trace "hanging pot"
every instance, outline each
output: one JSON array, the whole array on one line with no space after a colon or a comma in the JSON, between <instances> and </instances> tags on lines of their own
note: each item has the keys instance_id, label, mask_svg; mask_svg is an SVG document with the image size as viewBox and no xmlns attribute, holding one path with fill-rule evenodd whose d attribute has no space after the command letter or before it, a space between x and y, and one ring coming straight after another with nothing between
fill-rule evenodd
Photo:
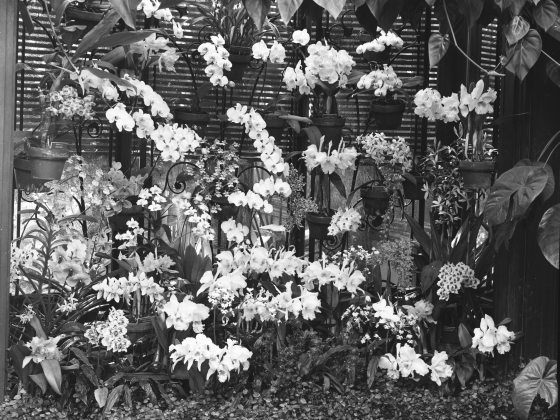
<instances>
[{"instance_id":1,"label":"hanging pot","mask_svg":"<svg viewBox=\"0 0 560 420\"><path fill-rule=\"evenodd\" d=\"M191 112L186 108L175 108L173 112L174 118L175 121L180 124L186 124L190 128L194 130L200 137L205 137L208 123L210 120L210 115L206 112Z\"/></svg>"},{"instance_id":2,"label":"hanging pot","mask_svg":"<svg viewBox=\"0 0 560 420\"><path fill-rule=\"evenodd\" d=\"M387 47L384 51L377 52L373 51L367 51L363 53L364 58L368 63L370 62L374 62L378 64L389 64L390 60L391 52L391 47Z\"/></svg>"},{"instance_id":3,"label":"hanging pot","mask_svg":"<svg viewBox=\"0 0 560 420\"><path fill-rule=\"evenodd\" d=\"M286 121L275 114L263 114L262 116L266 124L266 129L271 136L275 138L276 141L280 141L282 138L283 132L286 125Z\"/></svg>"},{"instance_id":4,"label":"hanging pot","mask_svg":"<svg viewBox=\"0 0 560 420\"><path fill-rule=\"evenodd\" d=\"M402 118L406 105L406 104L403 100L384 101L373 100L371 104L371 113L374 117L377 129L384 130L391 130L398 129L402 123Z\"/></svg>"},{"instance_id":5,"label":"hanging pot","mask_svg":"<svg viewBox=\"0 0 560 420\"><path fill-rule=\"evenodd\" d=\"M328 148L327 144L331 141L333 149L338 147L342 138L342 130L345 125L345 118L339 116L335 114L326 114L321 117L316 117L312 118L312 122L319 129L321 133L325 138L325 148Z\"/></svg>"},{"instance_id":6,"label":"hanging pot","mask_svg":"<svg viewBox=\"0 0 560 420\"><path fill-rule=\"evenodd\" d=\"M220 209L215 215L218 221L221 222L229 220L230 218L234 218L238 215L239 208L228 201L227 197L222 196L222 197L213 196L211 199L211 203L214 205L219 205Z\"/></svg>"},{"instance_id":7,"label":"hanging pot","mask_svg":"<svg viewBox=\"0 0 560 420\"><path fill-rule=\"evenodd\" d=\"M425 192L422 189L424 182L423 176L414 175L409 173L404 177L403 186L403 194L406 199L415 200L420 200L424 199ZM415 180L415 182L412 181L411 178Z\"/></svg>"},{"instance_id":8,"label":"hanging pot","mask_svg":"<svg viewBox=\"0 0 560 420\"><path fill-rule=\"evenodd\" d=\"M309 235L310 239L314 239L323 240L328 237L328 228L332 220L332 216L327 216L316 213L306 213L306 219L309 229Z\"/></svg>"},{"instance_id":9,"label":"hanging pot","mask_svg":"<svg viewBox=\"0 0 560 420\"><path fill-rule=\"evenodd\" d=\"M249 65L251 60L251 55L249 49L240 47L238 48L232 47L230 53L228 60L232 63L231 71L225 71L224 73L228 78L229 80L237 83L241 81L243 77L245 72Z\"/></svg>"},{"instance_id":10,"label":"hanging pot","mask_svg":"<svg viewBox=\"0 0 560 420\"><path fill-rule=\"evenodd\" d=\"M362 198L362 202L365 213L370 216L382 216L387 210L389 206L390 195L384 187L380 186L374 186L367 188L361 188L360 193Z\"/></svg>"},{"instance_id":11,"label":"hanging pot","mask_svg":"<svg viewBox=\"0 0 560 420\"><path fill-rule=\"evenodd\" d=\"M101 21L105 13L110 7L111 3L107 0L86 0L79 6L69 5L65 11L66 17L84 24L88 26L93 26Z\"/></svg>"},{"instance_id":12,"label":"hanging pot","mask_svg":"<svg viewBox=\"0 0 560 420\"><path fill-rule=\"evenodd\" d=\"M44 184L45 180L38 179L34 179L32 175L32 165L30 159L22 157L15 157L14 160L14 188L25 191L29 192L33 192L41 190Z\"/></svg>"},{"instance_id":13,"label":"hanging pot","mask_svg":"<svg viewBox=\"0 0 560 420\"><path fill-rule=\"evenodd\" d=\"M154 329L153 325L151 321L151 317L144 317L139 319L135 322L130 322L127 326L127 336L133 344L141 338L147 336L154 335Z\"/></svg>"},{"instance_id":14,"label":"hanging pot","mask_svg":"<svg viewBox=\"0 0 560 420\"><path fill-rule=\"evenodd\" d=\"M51 148L35 147L29 147L29 158L31 165L31 174L32 178L45 181L56 180L60 180L66 161L69 158L70 154L65 144L53 144Z\"/></svg>"},{"instance_id":15,"label":"hanging pot","mask_svg":"<svg viewBox=\"0 0 560 420\"><path fill-rule=\"evenodd\" d=\"M492 183L492 179L495 167L494 161L480 161L474 162L472 161L464 160L459 162L459 169L463 178L464 187L471 190L482 189L486 189L490 187Z\"/></svg>"}]
</instances>

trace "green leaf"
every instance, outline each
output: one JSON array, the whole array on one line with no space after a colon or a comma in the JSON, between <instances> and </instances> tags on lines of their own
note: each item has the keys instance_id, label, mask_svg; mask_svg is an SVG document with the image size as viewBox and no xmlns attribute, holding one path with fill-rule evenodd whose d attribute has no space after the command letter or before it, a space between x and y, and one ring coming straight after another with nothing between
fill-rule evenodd
<instances>
[{"instance_id":1,"label":"green leaf","mask_svg":"<svg viewBox=\"0 0 560 420\"><path fill-rule=\"evenodd\" d=\"M557 18L550 28L548 29L547 33L555 39L560 42L560 18Z\"/></svg>"},{"instance_id":2,"label":"green leaf","mask_svg":"<svg viewBox=\"0 0 560 420\"><path fill-rule=\"evenodd\" d=\"M553 83L560 87L560 66L553 62L549 61L546 66L546 73Z\"/></svg>"},{"instance_id":3,"label":"green leaf","mask_svg":"<svg viewBox=\"0 0 560 420\"><path fill-rule=\"evenodd\" d=\"M260 30L269 12L271 4L269 0L243 0L243 3L247 12L254 22L258 30Z\"/></svg>"},{"instance_id":4,"label":"green leaf","mask_svg":"<svg viewBox=\"0 0 560 420\"><path fill-rule=\"evenodd\" d=\"M441 261L434 261L429 264L423 267L420 274L421 282L421 287L422 293L426 293L433 285L437 279L441 268L443 264Z\"/></svg>"},{"instance_id":5,"label":"green leaf","mask_svg":"<svg viewBox=\"0 0 560 420\"><path fill-rule=\"evenodd\" d=\"M104 409L101 416L105 416L108 412L109 413L112 408L118 401L120 397L123 392L123 385L119 385L112 390L108 396L106 402Z\"/></svg>"},{"instance_id":6,"label":"green leaf","mask_svg":"<svg viewBox=\"0 0 560 420\"><path fill-rule=\"evenodd\" d=\"M548 176L547 172L541 168L526 166L519 166L511 169L502 174L491 188L485 209L485 215L488 222L492 227L523 216L531 204L541 193L547 184Z\"/></svg>"},{"instance_id":7,"label":"green leaf","mask_svg":"<svg viewBox=\"0 0 560 420\"><path fill-rule=\"evenodd\" d=\"M135 28L136 24L137 7L140 1L138 0L109 0L114 9L115 9L122 18L126 25L132 28Z\"/></svg>"},{"instance_id":8,"label":"green leaf","mask_svg":"<svg viewBox=\"0 0 560 420\"><path fill-rule=\"evenodd\" d=\"M29 375L30 379L32 379L35 384L38 385L41 390L43 395L47 390L48 386L48 384L47 379L43 373L41 373L37 374Z\"/></svg>"},{"instance_id":9,"label":"green leaf","mask_svg":"<svg viewBox=\"0 0 560 420\"><path fill-rule=\"evenodd\" d=\"M544 214L539 224L537 240L542 253L549 263L559 270L560 242L560 203L549 208Z\"/></svg>"},{"instance_id":10,"label":"green leaf","mask_svg":"<svg viewBox=\"0 0 560 420\"><path fill-rule=\"evenodd\" d=\"M376 375L379 362L380 358L379 356L372 356L372 357L369 362L367 368L367 382L368 388L371 388L375 380Z\"/></svg>"},{"instance_id":11,"label":"green leaf","mask_svg":"<svg viewBox=\"0 0 560 420\"><path fill-rule=\"evenodd\" d=\"M533 12L533 16L536 23L546 31L548 31L555 22L558 17L558 8L553 0L541 0L538 5L534 8Z\"/></svg>"},{"instance_id":12,"label":"green leaf","mask_svg":"<svg viewBox=\"0 0 560 420\"><path fill-rule=\"evenodd\" d=\"M277 6L281 17L285 24L289 24L290 20L303 3L303 0L278 0Z\"/></svg>"},{"instance_id":13,"label":"green leaf","mask_svg":"<svg viewBox=\"0 0 560 420\"><path fill-rule=\"evenodd\" d=\"M515 16L510 22L509 24L504 27L504 33L509 45L513 45L524 37L529 32L530 28L530 24L523 17L519 16Z\"/></svg>"},{"instance_id":14,"label":"green leaf","mask_svg":"<svg viewBox=\"0 0 560 420\"><path fill-rule=\"evenodd\" d=\"M428 234L424 230L416 220L407 214L403 213L408 223L411 228L413 237L417 240L427 255L432 255L432 240Z\"/></svg>"},{"instance_id":15,"label":"green leaf","mask_svg":"<svg viewBox=\"0 0 560 420\"><path fill-rule=\"evenodd\" d=\"M472 376L474 372L474 365L476 361L470 353L462 354L460 361L456 363L454 368L457 378L462 386L465 387L467 382L469 381Z\"/></svg>"},{"instance_id":16,"label":"green leaf","mask_svg":"<svg viewBox=\"0 0 560 420\"><path fill-rule=\"evenodd\" d=\"M449 35L443 35L440 33L432 33L429 38L428 47L430 68L431 68L437 65L446 53L449 47L450 43Z\"/></svg>"},{"instance_id":17,"label":"green leaf","mask_svg":"<svg viewBox=\"0 0 560 420\"><path fill-rule=\"evenodd\" d=\"M540 356L530 362L514 380L514 387L512 395L513 402L517 415L522 419L527 419L534 399L538 394L552 407L556 405L558 400L558 384L556 379L557 373L557 362L544 356Z\"/></svg>"},{"instance_id":18,"label":"green leaf","mask_svg":"<svg viewBox=\"0 0 560 420\"><path fill-rule=\"evenodd\" d=\"M523 39L519 41L514 45L508 48L506 55L507 63L506 68L517 76L522 82L529 71L536 63L540 55L542 48L542 41L540 35L535 29L530 29Z\"/></svg>"},{"instance_id":19,"label":"green leaf","mask_svg":"<svg viewBox=\"0 0 560 420\"><path fill-rule=\"evenodd\" d=\"M51 387L57 394L61 395L61 391L62 375L59 360L49 359L41 361L41 365L45 376L47 381Z\"/></svg>"},{"instance_id":20,"label":"green leaf","mask_svg":"<svg viewBox=\"0 0 560 420\"><path fill-rule=\"evenodd\" d=\"M110 33L120 18L118 12L111 8L103 17L103 19L84 36L81 42L78 46L73 56L73 61L75 61L82 56L91 51L99 40L106 35Z\"/></svg>"},{"instance_id":21,"label":"green leaf","mask_svg":"<svg viewBox=\"0 0 560 420\"><path fill-rule=\"evenodd\" d=\"M514 167L521 166L530 166L544 169L548 175L548 179L546 184L541 194L542 200L545 201L549 199L553 195L555 188L555 182L553 169L547 163L539 161L532 161L529 159L522 159L515 164Z\"/></svg>"},{"instance_id":22,"label":"green leaf","mask_svg":"<svg viewBox=\"0 0 560 420\"><path fill-rule=\"evenodd\" d=\"M386 31L390 29L395 21L400 11L405 3L404 0L365 0L370 10L378 22L378 24L382 29Z\"/></svg>"},{"instance_id":23,"label":"green leaf","mask_svg":"<svg viewBox=\"0 0 560 420\"><path fill-rule=\"evenodd\" d=\"M346 193L344 184L339 174L335 172L331 173L329 176L330 181L335 187L339 193L342 197L346 198Z\"/></svg>"},{"instance_id":24,"label":"green leaf","mask_svg":"<svg viewBox=\"0 0 560 420\"><path fill-rule=\"evenodd\" d=\"M103 408L106 404L108 396L108 388L104 387L100 387L102 388L97 388L94 392L94 396L97 403L100 408Z\"/></svg>"},{"instance_id":25,"label":"green leaf","mask_svg":"<svg viewBox=\"0 0 560 420\"><path fill-rule=\"evenodd\" d=\"M346 2L346 0L314 0L315 3L327 10L330 15L335 19L339 16L343 9Z\"/></svg>"},{"instance_id":26,"label":"green leaf","mask_svg":"<svg viewBox=\"0 0 560 420\"><path fill-rule=\"evenodd\" d=\"M460 323L458 327L458 336L460 344L462 348L471 348L472 344L472 338L466 326L462 323Z\"/></svg>"},{"instance_id":27,"label":"green leaf","mask_svg":"<svg viewBox=\"0 0 560 420\"><path fill-rule=\"evenodd\" d=\"M160 31L148 29L146 30L133 31L119 32L115 33L102 37L98 42L94 44L93 48L105 47L112 48L118 46L129 45L143 40L154 33L158 32Z\"/></svg>"}]
</instances>

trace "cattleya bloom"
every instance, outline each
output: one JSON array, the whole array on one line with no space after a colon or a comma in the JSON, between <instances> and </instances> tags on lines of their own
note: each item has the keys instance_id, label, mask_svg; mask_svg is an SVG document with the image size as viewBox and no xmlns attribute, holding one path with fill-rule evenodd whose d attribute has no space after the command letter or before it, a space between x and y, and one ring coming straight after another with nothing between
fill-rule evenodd
<instances>
[{"instance_id":1,"label":"cattleya bloom","mask_svg":"<svg viewBox=\"0 0 560 420\"><path fill-rule=\"evenodd\" d=\"M508 330L505 325L501 325L496 328L494 321L489 315L485 315L480 322L480 327L474 330L474 336L472 340L472 348L478 348L479 351L483 353L492 353L495 347L500 355L510 351L512 343L515 337L515 333Z\"/></svg>"},{"instance_id":2,"label":"cattleya bloom","mask_svg":"<svg viewBox=\"0 0 560 420\"><path fill-rule=\"evenodd\" d=\"M417 373L422 376L423 376L429 372L429 368L427 364L421 359L421 355L416 353L414 349L407 344L400 347L397 344L397 361L401 375L404 377L408 377L409 376L414 377L414 374Z\"/></svg>"},{"instance_id":3,"label":"cattleya bloom","mask_svg":"<svg viewBox=\"0 0 560 420\"><path fill-rule=\"evenodd\" d=\"M439 352L436 350L431 360L430 370L431 372L430 378L439 385L441 385L443 379L451 377L453 373L453 368L445 362L448 360L448 356L445 351Z\"/></svg>"},{"instance_id":4,"label":"cattleya bloom","mask_svg":"<svg viewBox=\"0 0 560 420\"><path fill-rule=\"evenodd\" d=\"M436 323L436 321L431 317L434 306L433 304L423 299L420 300L415 302L414 306L407 305L403 305L403 308L407 310L408 314L416 316L419 320L423 320L430 323Z\"/></svg>"},{"instance_id":5,"label":"cattleya bloom","mask_svg":"<svg viewBox=\"0 0 560 420\"><path fill-rule=\"evenodd\" d=\"M483 115L493 113L493 108L492 103L497 99L497 93L491 87L484 93L484 82L481 78L470 93L464 85L461 85L460 96L460 101L459 108L462 116L465 117L474 110L477 115Z\"/></svg>"},{"instance_id":6,"label":"cattleya bloom","mask_svg":"<svg viewBox=\"0 0 560 420\"><path fill-rule=\"evenodd\" d=\"M204 328L202 322L209 317L209 308L202 304L198 304L192 301L189 296L185 296L182 302L179 302L176 295L171 295L169 301L164 304L162 308L163 312L167 315L166 324L168 328L173 327L175 330L182 331L188 330L192 323L194 332L201 333Z\"/></svg>"},{"instance_id":7,"label":"cattleya bloom","mask_svg":"<svg viewBox=\"0 0 560 420\"><path fill-rule=\"evenodd\" d=\"M38 364L45 360L61 360L62 354L57 347L57 343L62 339L62 336L58 336L53 338L44 338L36 336L32 338L31 342L27 343L26 346L31 349L31 354L25 357L22 364L22 368L26 366L32 361Z\"/></svg>"},{"instance_id":8,"label":"cattleya bloom","mask_svg":"<svg viewBox=\"0 0 560 420\"><path fill-rule=\"evenodd\" d=\"M339 208L332 218L328 230L328 234L333 236L339 233L351 232L349 231L355 232L358 228L361 222L361 215L353 208Z\"/></svg>"},{"instance_id":9,"label":"cattleya bloom","mask_svg":"<svg viewBox=\"0 0 560 420\"><path fill-rule=\"evenodd\" d=\"M302 30L297 30L293 32L292 37L292 42L298 44L302 46L304 46L308 44L310 40L310 36L306 28Z\"/></svg>"},{"instance_id":10,"label":"cattleya bloom","mask_svg":"<svg viewBox=\"0 0 560 420\"><path fill-rule=\"evenodd\" d=\"M378 368L387 370L387 374L389 378L394 379L394 380L399 379L400 375L398 368L398 364L396 359L391 353L387 353L379 359Z\"/></svg>"}]
</instances>

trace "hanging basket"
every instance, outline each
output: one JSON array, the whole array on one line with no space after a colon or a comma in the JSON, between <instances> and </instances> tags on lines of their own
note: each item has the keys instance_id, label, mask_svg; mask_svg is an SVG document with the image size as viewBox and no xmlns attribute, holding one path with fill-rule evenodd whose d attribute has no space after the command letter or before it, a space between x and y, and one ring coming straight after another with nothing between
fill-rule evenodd
<instances>
[{"instance_id":1,"label":"hanging basket","mask_svg":"<svg viewBox=\"0 0 560 420\"><path fill-rule=\"evenodd\" d=\"M465 160L459 162L459 169L463 178L464 188L473 190L482 189L486 189L490 187L492 183L493 174L495 169L495 161L482 161L476 162Z\"/></svg>"},{"instance_id":2,"label":"hanging basket","mask_svg":"<svg viewBox=\"0 0 560 420\"><path fill-rule=\"evenodd\" d=\"M425 194L422 188L424 184L424 178L421 176L409 174L404 177L403 186L403 193L405 198L411 200L420 200L424 199ZM412 178L416 181L414 182L410 179Z\"/></svg>"},{"instance_id":3,"label":"hanging basket","mask_svg":"<svg viewBox=\"0 0 560 420\"><path fill-rule=\"evenodd\" d=\"M246 70L251 62L251 56L249 48L231 48L230 54L228 58L232 65L231 70L223 73L228 77L229 80L237 83L242 80Z\"/></svg>"},{"instance_id":4,"label":"hanging basket","mask_svg":"<svg viewBox=\"0 0 560 420\"><path fill-rule=\"evenodd\" d=\"M385 214L389 206L390 195L384 187L378 186L374 186L369 188L360 188L360 194L362 198L362 204L366 215L371 216L381 216Z\"/></svg>"},{"instance_id":5,"label":"hanging basket","mask_svg":"<svg viewBox=\"0 0 560 420\"><path fill-rule=\"evenodd\" d=\"M28 192L36 192L40 191L43 187L45 180L38 179L34 179L32 175L32 165L30 159L22 157L15 157L14 160L14 188Z\"/></svg>"},{"instance_id":6,"label":"hanging basket","mask_svg":"<svg viewBox=\"0 0 560 420\"><path fill-rule=\"evenodd\" d=\"M231 218L235 218L239 211L239 207L236 206L229 202L227 198L222 196L222 197L213 196L211 199L211 204L220 206L220 210L215 214L216 218L219 222L227 221Z\"/></svg>"},{"instance_id":7,"label":"hanging basket","mask_svg":"<svg viewBox=\"0 0 560 420\"><path fill-rule=\"evenodd\" d=\"M151 317L144 317L139 319L135 322L130 322L127 326L127 335L133 345L137 341L143 337L153 335L155 334L155 330L151 321Z\"/></svg>"},{"instance_id":8,"label":"hanging basket","mask_svg":"<svg viewBox=\"0 0 560 420\"><path fill-rule=\"evenodd\" d=\"M378 64L389 64L390 60L391 52L391 47L387 47L384 51L378 52L372 51L368 51L364 52L363 56L365 60L369 63L370 62L374 62Z\"/></svg>"},{"instance_id":9,"label":"hanging basket","mask_svg":"<svg viewBox=\"0 0 560 420\"><path fill-rule=\"evenodd\" d=\"M29 148L29 159L31 166L31 175L33 179L43 181L60 180L66 161L69 158L70 154L68 150L64 144L59 145L53 144L52 148L32 147Z\"/></svg>"},{"instance_id":10,"label":"hanging basket","mask_svg":"<svg viewBox=\"0 0 560 420\"><path fill-rule=\"evenodd\" d=\"M397 129L401 126L403 114L406 106L405 102L400 100L388 101L389 102L373 100L371 104L371 113L374 117L377 129L384 130L392 130Z\"/></svg>"},{"instance_id":11,"label":"hanging basket","mask_svg":"<svg viewBox=\"0 0 560 420\"><path fill-rule=\"evenodd\" d=\"M200 137L205 137L207 129L207 126L210 120L210 115L206 112L191 112L185 108L175 108L173 112L174 118L175 121L180 124L186 124L190 128L194 130Z\"/></svg>"},{"instance_id":12,"label":"hanging basket","mask_svg":"<svg viewBox=\"0 0 560 420\"><path fill-rule=\"evenodd\" d=\"M270 135L276 139L276 141L280 141L282 138L283 132L286 125L286 121L275 114L263 114L262 116L266 124L266 129Z\"/></svg>"},{"instance_id":13,"label":"hanging basket","mask_svg":"<svg viewBox=\"0 0 560 420\"><path fill-rule=\"evenodd\" d=\"M327 216L315 213L306 213L306 219L309 229L309 235L310 239L325 240L328 236L328 228L332 220L332 216Z\"/></svg>"},{"instance_id":14,"label":"hanging basket","mask_svg":"<svg viewBox=\"0 0 560 420\"><path fill-rule=\"evenodd\" d=\"M312 118L312 122L319 129L321 133L325 138L325 147L331 141L333 149L338 147L342 138L342 131L345 124L346 119L335 114L325 114L324 116Z\"/></svg>"},{"instance_id":15,"label":"hanging basket","mask_svg":"<svg viewBox=\"0 0 560 420\"><path fill-rule=\"evenodd\" d=\"M65 11L66 17L88 26L93 26L101 21L105 13L110 7L111 3L107 0L85 0L80 6L69 5Z\"/></svg>"}]
</instances>

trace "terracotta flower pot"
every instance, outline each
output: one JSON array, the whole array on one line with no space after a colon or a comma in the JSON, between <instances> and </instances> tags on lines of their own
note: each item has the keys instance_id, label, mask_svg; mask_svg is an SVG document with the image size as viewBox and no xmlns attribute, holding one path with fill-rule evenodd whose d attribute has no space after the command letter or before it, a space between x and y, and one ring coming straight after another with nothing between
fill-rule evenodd
<instances>
[{"instance_id":1,"label":"terracotta flower pot","mask_svg":"<svg viewBox=\"0 0 560 420\"><path fill-rule=\"evenodd\" d=\"M406 105L405 101L398 100L387 102L374 100L371 104L371 112L375 120L376 128L382 130L389 130L398 129L402 123L402 118Z\"/></svg>"},{"instance_id":2,"label":"terracotta flower pot","mask_svg":"<svg viewBox=\"0 0 560 420\"><path fill-rule=\"evenodd\" d=\"M464 185L466 189L486 189L490 187L492 183L493 174L495 169L495 162L491 161L483 161L475 162L464 160L459 162L459 169L463 178Z\"/></svg>"},{"instance_id":3,"label":"terracotta flower pot","mask_svg":"<svg viewBox=\"0 0 560 420\"><path fill-rule=\"evenodd\" d=\"M54 145L50 148L34 147L30 147L29 152L29 158L31 165L31 174L32 178L45 181L56 180L60 180L66 161L69 158L70 154L65 145Z\"/></svg>"},{"instance_id":4,"label":"terracotta flower pot","mask_svg":"<svg viewBox=\"0 0 560 420\"><path fill-rule=\"evenodd\" d=\"M412 182L409 178L405 177L403 183L403 191L405 199L416 200L420 200L424 199L424 192L422 188L424 184L424 180L422 176L413 175L409 174L414 178L416 182Z\"/></svg>"},{"instance_id":5,"label":"terracotta flower pot","mask_svg":"<svg viewBox=\"0 0 560 420\"><path fill-rule=\"evenodd\" d=\"M191 112L185 108L176 108L173 112L174 118L177 123L181 124L185 124L196 132L199 136L204 137L206 134L208 122L210 121L210 115L206 112Z\"/></svg>"},{"instance_id":6,"label":"terracotta flower pot","mask_svg":"<svg viewBox=\"0 0 560 420\"><path fill-rule=\"evenodd\" d=\"M275 114L263 114L262 116L266 123L266 129L270 135L274 137L276 141L280 141L282 138L283 132L286 125L286 121Z\"/></svg>"},{"instance_id":7,"label":"terracotta flower pot","mask_svg":"<svg viewBox=\"0 0 560 420\"><path fill-rule=\"evenodd\" d=\"M339 116L334 114L327 114L321 117L316 117L312 118L312 121L315 126L317 126L321 133L325 138L325 148L329 141L333 144L333 149L338 147L342 138L342 130L345 125L345 118Z\"/></svg>"},{"instance_id":8,"label":"terracotta flower pot","mask_svg":"<svg viewBox=\"0 0 560 420\"><path fill-rule=\"evenodd\" d=\"M309 233L310 239L315 239L322 240L328 237L328 228L332 220L332 216L327 216L315 213L306 213L306 219L309 229Z\"/></svg>"},{"instance_id":9,"label":"terracotta flower pot","mask_svg":"<svg viewBox=\"0 0 560 420\"><path fill-rule=\"evenodd\" d=\"M362 199L362 204L366 215L375 216L382 216L387 210L389 206L390 195L384 187L378 186L374 186L369 188L361 188L360 192Z\"/></svg>"},{"instance_id":10,"label":"terracotta flower pot","mask_svg":"<svg viewBox=\"0 0 560 420\"><path fill-rule=\"evenodd\" d=\"M229 56L229 60L232 64L231 70L224 73L230 81L236 82L240 82L243 78L245 72L249 65L251 61L251 55L249 49L237 48L232 48Z\"/></svg>"},{"instance_id":11,"label":"terracotta flower pot","mask_svg":"<svg viewBox=\"0 0 560 420\"><path fill-rule=\"evenodd\" d=\"M391 50L392 50L390 46L383 51L379 52L371 51L367 51L363 54L364 58L367 62L374 62L380 64L388 64L390 61Z\"/></svg>"}]
</instances>

